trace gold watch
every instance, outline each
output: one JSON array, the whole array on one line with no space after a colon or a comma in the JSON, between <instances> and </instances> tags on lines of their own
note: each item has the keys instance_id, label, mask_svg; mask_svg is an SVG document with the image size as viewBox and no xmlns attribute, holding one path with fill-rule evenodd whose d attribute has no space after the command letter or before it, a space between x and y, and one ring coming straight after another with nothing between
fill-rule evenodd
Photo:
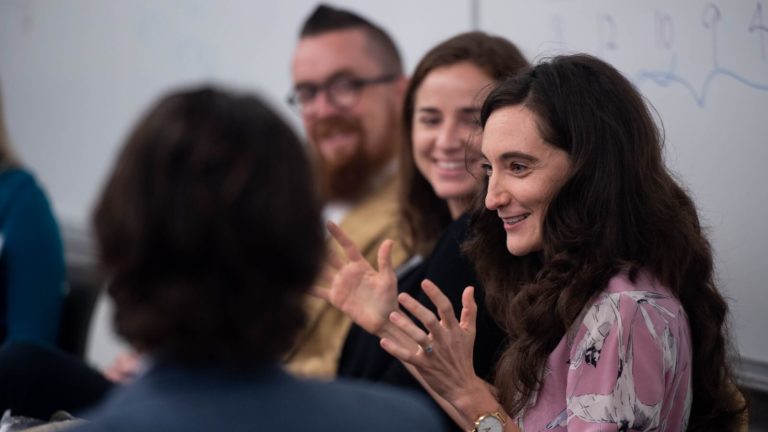
<instances>
[{"instance_id":1,"label":"gold watch","mask_svg":"<svg viewBox=\"0 0 768 432\"><path fill-rule=\"evenodd\" d=\"M507 421L507 418L500 406L497 411L483 414L479 416L475 422L475 427L469 432L502 432Z\"/></svg>"}]
</instances>

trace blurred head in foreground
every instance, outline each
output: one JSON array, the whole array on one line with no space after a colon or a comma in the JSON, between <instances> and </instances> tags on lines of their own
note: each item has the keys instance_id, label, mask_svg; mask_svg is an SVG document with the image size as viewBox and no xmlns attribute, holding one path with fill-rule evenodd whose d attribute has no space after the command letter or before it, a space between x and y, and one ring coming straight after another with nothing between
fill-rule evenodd
<instances>
[{"instance_id":1,"label":"blurred head in foreground","mask_svg":"<svg viewBox=\"0 0 768 432\"><path fill-rule=\"evenodd\" d=\"M158 358L196 364L245 365L278 359L289 347L305 319L301 301L316 276L323 256L323 237L318 203L311 185L312 172L298 138L282 119L256 97L205 87L174 92L160 99L143 117L128 138L92 215L101 261L110 281L108 290L115 302L117 331L135 347Z\"/></svg>"}]
</instances>

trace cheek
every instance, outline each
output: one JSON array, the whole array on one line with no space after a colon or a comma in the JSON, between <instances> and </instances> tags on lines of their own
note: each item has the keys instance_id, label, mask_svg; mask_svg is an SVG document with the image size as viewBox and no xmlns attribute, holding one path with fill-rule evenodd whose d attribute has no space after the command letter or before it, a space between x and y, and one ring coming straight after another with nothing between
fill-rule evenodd
<instances>
[{"instance_id":1,"label":"cheek","mask_svg":"<svg viewBox=\"0 0 768 432\"><path fill-rule=\"evenodd\" d=\"M374 98L367 98L361 101L351 110L352 114L363 121L369 131L387 132L393 125L393 118L398 118L399 112L391 103L388 98L372 99Z\"/></svg>"},{"instance_id":2,"label":"cheek","mask_svg":"<svg viewBox=\"0 0 768 432\"><path fill-rule=\"evenodd\" d=\"M428 160L429 160L429 155L431 144L430 134L425 131L419 131L418 129L414 129L412 136L412 147L411 152L414 160L417 165L421 169L425 168Z\"/></svg>"},{"instance_id":3,"label":"cheek","mask_svg":"<svg viewBox=\"0 0 768 432\"><path fill-rule=\"evenodd\" d=\"M421 157L429 151L431 144L430 134L426 131L418 127L415 127L412 134L412 152L415 158Z\"/></svg>"},{"instance_id":4,"label":"cheek","mask_svg":"<svg viewBox=\"0 0 768 432\"><path fill-rule=\"evenodd\" d=\"M315 122L315 120L313 116L306 115L302 115L301 120L306 131L311 130Z\"/></svg>"},{"instance_id":5,"label":"cheek","mask_svg":"<svg viewBox=\"0 0 768 432\"><path fill-rule=\"evenodd\" d=\"M429 161L422 153L419 153L414 155L413 161L417 169L421 174L423 176L428 179L431 177L431 173Z\"/></svg>"},{"instance_id":6,"label":"cheek","mask_svg":"<svg viewBox=\"0 0 768 432\"><path fill-rule=\"evenodd\" d=\"M485 172L482 166L482 155L480 148L479 140L474 140L469 143L466 148L464 154L465 162L472 176L479 181L485 177Z\"/></svg>"},{"instance_id":7,"label":"cheek","mask_svg":"<svg viewBox=\"0 0 768 432\"><path fill-rule=\"evenodd\" d=\"M378 153L386 152L396 144L395 138L398 136L396 131L398 126L387 113L378 110L374 112L370 111L364 114L356 114L357 118L361 120L361 133L365 142L367 147L373 152Z\"/></svg>"},{"instance_id":8,"label":"cheek","mask_svg":"<svg viewBox=\"0 0 768 432\"><path fill-rule=\"evenodd\" d=\"M537 249L543 247L543 239L542 237L544 221L549 210L549 207L555 195L560 188L562 181L558 179L544 186L539 194L540 198L536 204L536 210L537 214L536 221L536 237Z\"/></svg>"},{"instance_id":9,"label":"cheek","mask_svg":"<svg viewBox=\"0 0 768 432\"><path fill-rule=\"evenodd\" d=\"M467 140L467 153L472 154L481 155L481 133L473 129L464 132L464 136L468 137Z\"/></svg>"}]
</instances>

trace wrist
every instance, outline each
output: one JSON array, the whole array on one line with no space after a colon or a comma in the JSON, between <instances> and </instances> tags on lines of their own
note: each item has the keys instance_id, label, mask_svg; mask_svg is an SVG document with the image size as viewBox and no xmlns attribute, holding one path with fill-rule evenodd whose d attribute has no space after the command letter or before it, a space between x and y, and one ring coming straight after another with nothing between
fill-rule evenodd
<instances>
[{"instance_id":1,"label":"wrist","mask_svg":"<svg viewBox=\"0 0 768 432\"><path fill-rule=\"evenodd\" d=\"M462 391L451 398L447 398L462 417L466 419L470 425L474 425L475 422L481 414L492 412L496 411L499 407L499 403L492 391L492 387L486 382L478 377L476 377L471 385L464 387Z\"/></svg>"},{"instance_id":2,"label":"wrist","mask_svg":"<svg viewBox=\"0 0 768 432\"><path fill-rule=\"evenodd\" d=\"M499 405L496 410L479 415L472 425L472 429L468 432L502 432L507 429L504 427L507 425L508 417L501 407Z\"/></svg>"}]
</instances>

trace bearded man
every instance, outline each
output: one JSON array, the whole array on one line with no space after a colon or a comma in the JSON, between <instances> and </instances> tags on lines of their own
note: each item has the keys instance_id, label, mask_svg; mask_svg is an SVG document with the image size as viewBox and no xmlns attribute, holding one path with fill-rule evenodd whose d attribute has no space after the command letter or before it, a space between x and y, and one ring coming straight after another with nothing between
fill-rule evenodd
<instances>
[{"instance_id":1,"label":"bearded man","mask_svg":"<svg viewBox=\"0 0 768 432\"><path fill-rule=\"evenodd\" d=\"M400 146L402 101L407 83L399 53L392 39L384 30L356 14L320 4L304 23L293 58L292 69L294 87L289 101L300 113L316 166L318 186L325 201L324 212L326 219L338 224L354 242L369 262L375 266L378 247L386 238L399 239L397 227L397 195L396 156ZM311 321L287 359L288 369L302 376L329 378L335 375L343 342L350 327L351 321L324 300L312 298L307 301ZM395 268L405 261L406 253L397 241L392 252L392 264Z\"/></svg>"}]
</instances>

